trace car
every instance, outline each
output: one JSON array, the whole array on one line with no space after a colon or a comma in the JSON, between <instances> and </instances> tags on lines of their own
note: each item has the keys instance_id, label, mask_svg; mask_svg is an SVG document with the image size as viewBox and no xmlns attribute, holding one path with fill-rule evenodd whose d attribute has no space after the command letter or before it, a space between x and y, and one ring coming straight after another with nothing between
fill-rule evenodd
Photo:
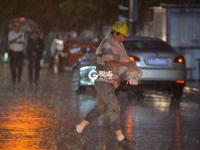
<instances>
[{"instance_id":1,"label":"car","mask_svg":"<svg viewBox=\"0 0 200 150\"><path fill-rule=\"evenodd\" d=\"M73 65L72 70L72 89L74 92L78 92L83 91L89 86L93 86L94 85L94 81L97 79L96 66L96 55L93 51L86 53L83 57L79 58L79 60Z\"/></svg>"},{"instance_id":2,"label":"car","mask_svg":"<svg viewBox=\"0 0 200 150\"><path fill-rule=\"evenodd\" d=\"M166 42L161 40L161 39L150 37L142 37L136 36L134 37L129 37L124 41L124 45L127 51L130 60L135 62L138 67L142 70L143 74L140 80L139 81L139 85L134 87L133 89L142 87L146 88L159 90L168 92L171 97L172 102L180 103L181 98L183 93L183 89L185 85L186 81L186 69L185 60L183 56L180 52L176 50L172 47Z\"/></svg>"},{"instance_id":3,"label":"car","mask_svg":"<svg viewBox=\"0 0 200 150\"><path fill-rule=\"evenodd\" d=\"M96 45L93 43L94 44L90 43L72 43L74 44L70 44L70 46L68 48L67 58L66 61L67 59L67 64L70 66L77 62L80 59L78 58L82 58L88 50L89 51L94 52L96 49Z\"/></svg>"},{"instance_id":4,"label":"car","mask_svg":"<svg viewBox=\"0 0 200 150\"><path fill-rule=\"evenodd\" d=\"M163 91L168 93L171 97L172 102L179 103L181 99L186 81L186 69L185 60L181 53L173 48L168 43L161 40L161 39L150 37L146 37L137 36L133 37L129 37L124 41L124 45L127 51L130 61L136 62L136 65L142 70L143 74L139 81L139 86L126 86L127 81L123 81L120 85L120 90L129 90L136 92L140 91L142 96L143 89L153 89ZM96 68L96 57L95 53L88 53L77 62L74 66L72 70L72 79L73 87L74 91L78 91L84 89L88 86L94 85L94 82L97 77Z\"/></svg>"}]
</instances>

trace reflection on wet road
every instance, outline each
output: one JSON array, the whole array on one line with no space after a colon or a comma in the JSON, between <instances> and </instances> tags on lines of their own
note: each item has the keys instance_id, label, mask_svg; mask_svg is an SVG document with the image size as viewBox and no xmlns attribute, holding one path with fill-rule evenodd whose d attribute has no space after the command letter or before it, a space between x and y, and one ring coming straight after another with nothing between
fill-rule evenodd
<instances>
[{"instance_id":1,"label":"reflection on wet road","mask_svg":"<svg viewBox=\"0 0 200 150\"><path fill-rule=\"evenodd\" d=\"M1 115L0 120L0 139L1 143L0 148L4 150L14 150L12 149L21 150L47 150L51 143L50 139L47 138L51 132L53 128L53 122L52 113L43 106L27 99L26 100L20 99L16 99L17 102L7 107L7 110Z\"/></svg>"},{"instance_id":2,"label":"reflection on wet road","mask_svg":"<svg viewBox=\"0 0 200 150\"><path fill-rule=\"evenodd\" d=\"M200 147L200 117L199 113L200 107L198 95L191 100L191 94L184 94L183 101L179 107L175 107L170 105L170 101L168 97L162 93L157 93L154 91L145 94L144 98L139 100L133 97L127 97L127 95L123 93L119 95L119 97L122 109L122 123L124 131L128 137L134 139L136 142L135 150L140 150L179 150L198 150ZM113 150L116 148L113 141L112 133L112 129L110 128L108 118L103 117L90 127L88 132L94 136L91 137L102 137L101 133L103 132L100 129L106 130L106 134L109 135L111 142L104 147L104 149ZM80 105L93 106L94 102L88 94L79 94L79 99ZM101 142L105 140L105 137L98 140L102 141ZM89 110L92 108L88 107L86 108ZM93 132L94 128L96 128L95 132ZM87 149L95 149L90 147ZM110 147L112 144L112 148Z\"/></svg>"},{"instance_id":3,"label":"reflection on wet road","mask_svg":"<svg viewBox=\"0 0 200 150\"><path fill-rule=\"evenodd\" d=\"M96 104L95 98L96 94L93 88L88 88L85 93L72 93L70 82L70 74L64 74L56 76L49 73L47 79L46 72L43 72L40 85L37 89L31 89L25 80L15 88L12 87L9 81L9 75L4 72L0 77L1 84L0 87L0 150L79 150L72 148L75 143L73 142L71 133L74 125ZM124 92L119 93L119 100L121 105L122 125L125 134L136 141L135 150L200 150L200 108L199 93L194 94L186 93L184 95L183 100L179 108L170 106L169 99L165 94L150 91L146 93L142 99L138 99L134 94L129 96ZM102 116L87 128L83 136L85 141L84 150L116 150L115 138L107 116Z\"/></svg>"}]
</instances>

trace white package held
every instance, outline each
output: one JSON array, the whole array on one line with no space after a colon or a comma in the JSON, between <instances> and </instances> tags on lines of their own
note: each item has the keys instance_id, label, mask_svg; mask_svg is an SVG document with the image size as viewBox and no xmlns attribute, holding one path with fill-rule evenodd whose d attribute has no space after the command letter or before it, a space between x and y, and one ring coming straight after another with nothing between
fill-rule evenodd
<instances>
[{"instance_id":1,"label":"white package held","mask_svg":"<svg viewBox=\"0 0 200 150\"><path fill-rule=\"evenodd\" d=\"M135 63L131 63L128 67L127 76L128 81L129 79L129 84L132 85L138 85L138 81L142 76L143 72L137 67Z\"/></svg>"}]
</instances>

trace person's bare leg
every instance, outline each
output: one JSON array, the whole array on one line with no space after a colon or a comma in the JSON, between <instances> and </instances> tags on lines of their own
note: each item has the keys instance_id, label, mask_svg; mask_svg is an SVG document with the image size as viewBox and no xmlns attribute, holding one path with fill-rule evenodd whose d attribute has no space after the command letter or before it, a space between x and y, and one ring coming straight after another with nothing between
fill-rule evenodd
<instances>
[{"instance_id":1,"label":"person's bare leg","mask_svg":"<svg viewBox=\"0 0 200 150\"><path fill-rule=\"evenodd\" d=\"M100 97L98 93L97 98L97 103L95 107L91 110L88 113L82 121L77 125L76 126L76 130L78 133L82 133L85 128L91 123L95 120L105 112L106 108L105 104L102 102Z\"/></svg>"},{"instance_id":2,"label":"person's bare leg","mask_svg":"<svg viewBox=\"0 0 200 150\"><path fill-rule=\"evenodd\" d=\"M122 132L122 130L116 130L115 133L118 143L118 146L122 147L123 149L132 150L133 148L133 144L136 143L132 140L127 139Z\"/></svg>"}]
</instances>

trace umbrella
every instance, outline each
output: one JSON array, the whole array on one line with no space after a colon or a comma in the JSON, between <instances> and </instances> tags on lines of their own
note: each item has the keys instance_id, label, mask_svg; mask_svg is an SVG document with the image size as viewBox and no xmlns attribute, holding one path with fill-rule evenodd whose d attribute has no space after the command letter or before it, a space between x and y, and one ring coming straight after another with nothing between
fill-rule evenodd
<instances>
[{"instance_id":1,"label":"umbrella","mask_svg":"<svg viewBox=\"0 0 200 150\"><path fill-rule=\"evenodd\" d=\"M13 28L14 23L19 23L21 25L21 29L24 31L28 31L29 32L34 30L39 31L39 27L38 27L37 23L36 23L31 19L23 17L19 17L19 18L14 19L9 22L9 28Z\"/></svg>"}]
</instances>

